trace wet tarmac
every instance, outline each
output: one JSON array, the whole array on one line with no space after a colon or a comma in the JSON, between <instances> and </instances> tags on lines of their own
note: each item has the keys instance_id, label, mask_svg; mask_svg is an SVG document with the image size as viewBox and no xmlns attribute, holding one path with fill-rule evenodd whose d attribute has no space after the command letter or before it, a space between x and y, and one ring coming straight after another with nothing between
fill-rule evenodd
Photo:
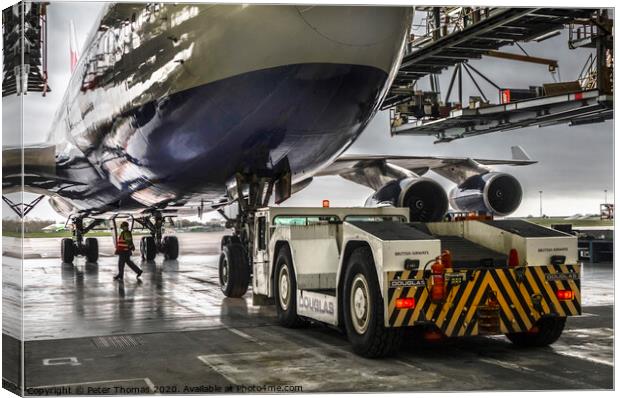
<instances>
[{"instance_id":1,"label":"wet tarmac","mask_svg":"<svg viewBox=\"0 0 620 398\"><path fill-rule=\"evenodd\" d=\"M278 327L273 307L253 307L249 293L242 299L225 299L217 286L217 255L186 254L181 243L182 254L178 261L165 261L159 257L152 263L137 263L145 270L140 283L127 268L124 285L111 280L116 271L115 258L103 256L97 264L85 264L82 258L75 265L63 264L56 258L43 256L25 260L23 280L24 288L25 383L32 395L40 393L36 388L65 388L71 394L155 392L164 393L326 391L443 391L488 390L608 389L613 387L613 281L611 264L585 264L582 279L583 315L569 319L566 330L558 342L549 348L524 350L515 348L503 336L458 339L422 346L406 343L395 359L369 360L353 355L345 336L336 330L320 325L294 330ZM5 379L19 379L9 361L19 356L20 316L7 314L7 308L19 309L19 280L5 279L3 289L4 302L3 331ZM216 247L221 234L186 234L189 247ZM3 274L18 269L19 263L4 256Z\"/></svg>"}]
</instances>

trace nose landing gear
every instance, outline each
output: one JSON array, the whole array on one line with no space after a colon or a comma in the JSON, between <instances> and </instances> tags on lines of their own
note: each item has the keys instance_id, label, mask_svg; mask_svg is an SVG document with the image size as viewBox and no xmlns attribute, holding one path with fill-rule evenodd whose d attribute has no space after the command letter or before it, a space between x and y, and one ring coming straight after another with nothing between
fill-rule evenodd
<instances>
[{"instance_id":1,"label":"nose landing gear","mask_svg":"<svg viewBox=\"0 0 620 398\"><path fill-rule=\"evenodd\" d=\"M288 159L284 158L271 170L264 170L260 173L254 174L237 173L234 188L229 190L236 202L237 215L230 217L221 209L217 211L226 219L227 228L234 228L234 234L222 237L219 267L219 279L221 289L225 296L233 298L242 297L247 291L253 274L252 255L255 242L254 217L256 210L268 206L272 195L275 191L274 201L278 204L290 197L292 191L291 184L291 174Z\"/></svg>"}]
</instances>

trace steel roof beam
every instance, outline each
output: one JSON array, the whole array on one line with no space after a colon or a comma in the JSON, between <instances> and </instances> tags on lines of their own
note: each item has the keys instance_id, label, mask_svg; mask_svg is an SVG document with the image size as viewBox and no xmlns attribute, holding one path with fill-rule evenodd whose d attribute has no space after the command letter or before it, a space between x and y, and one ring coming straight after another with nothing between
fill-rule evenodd
<instances>
[{"instance_id":1,"label":"steel roof beam","mask_svg":"<svg viewBox=\"0 0 620 398\"><path fill-rule=\"evenodd\" d=\"M459 45L466 42L474 37L478 37L499 27L505 24L520 18L539 9L535 8L516 9L512 8L505 11L464 29L464 30L456 34L452 34L439 39L432 44L409 55L408 57L413 59L403 60L403 66L407 66L430 57L439 52L446 47Z\"/></svg>"}]
</instances>

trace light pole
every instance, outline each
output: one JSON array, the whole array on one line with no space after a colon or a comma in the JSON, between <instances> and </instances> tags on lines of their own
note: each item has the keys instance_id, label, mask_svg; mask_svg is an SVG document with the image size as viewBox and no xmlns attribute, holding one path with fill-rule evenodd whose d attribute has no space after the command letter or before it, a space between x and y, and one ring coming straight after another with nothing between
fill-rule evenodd
<instances>
[{"instance_id":1,"label":"light pole","mask_svg":"<svg viewBox=\"0 0 620 398\"><path fill-rule=\"evenodd\" d=\"M604 203L606 204L608 203L607 200L607 194L608 190L606 188L604 191L605 195L605 199Z\"/></svg>"},{"instance_id":2,"label":"light pole","mask_svg":"<svg viewBox=\"0 0 620 398\"><path fill-rule=\"evenodd\" d=\"M539 198L540 212L540 216L541 218L543 217L543 213L542 196L543 192L541 189L539 192Z\"/></svg>"}]
</instances>

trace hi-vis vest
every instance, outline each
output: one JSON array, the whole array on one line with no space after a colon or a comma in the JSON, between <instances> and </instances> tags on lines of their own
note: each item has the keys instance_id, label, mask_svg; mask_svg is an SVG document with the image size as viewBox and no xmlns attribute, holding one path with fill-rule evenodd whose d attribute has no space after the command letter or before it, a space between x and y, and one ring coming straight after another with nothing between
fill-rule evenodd
<instances>
[{"instance_id":1,"label":"hi-vis vest","mask_svg":"<svg viewBox=\"0 0 620 398\"><path fill-rule=\"evenodd\" d=\"M125 236L126 232L124 231L119 234L117 241L116 248L117 252L126 252L130 250L129 244L131 239L131 234L129 238L130 239L125 239Z\"/></svg>"}]
</instances>

